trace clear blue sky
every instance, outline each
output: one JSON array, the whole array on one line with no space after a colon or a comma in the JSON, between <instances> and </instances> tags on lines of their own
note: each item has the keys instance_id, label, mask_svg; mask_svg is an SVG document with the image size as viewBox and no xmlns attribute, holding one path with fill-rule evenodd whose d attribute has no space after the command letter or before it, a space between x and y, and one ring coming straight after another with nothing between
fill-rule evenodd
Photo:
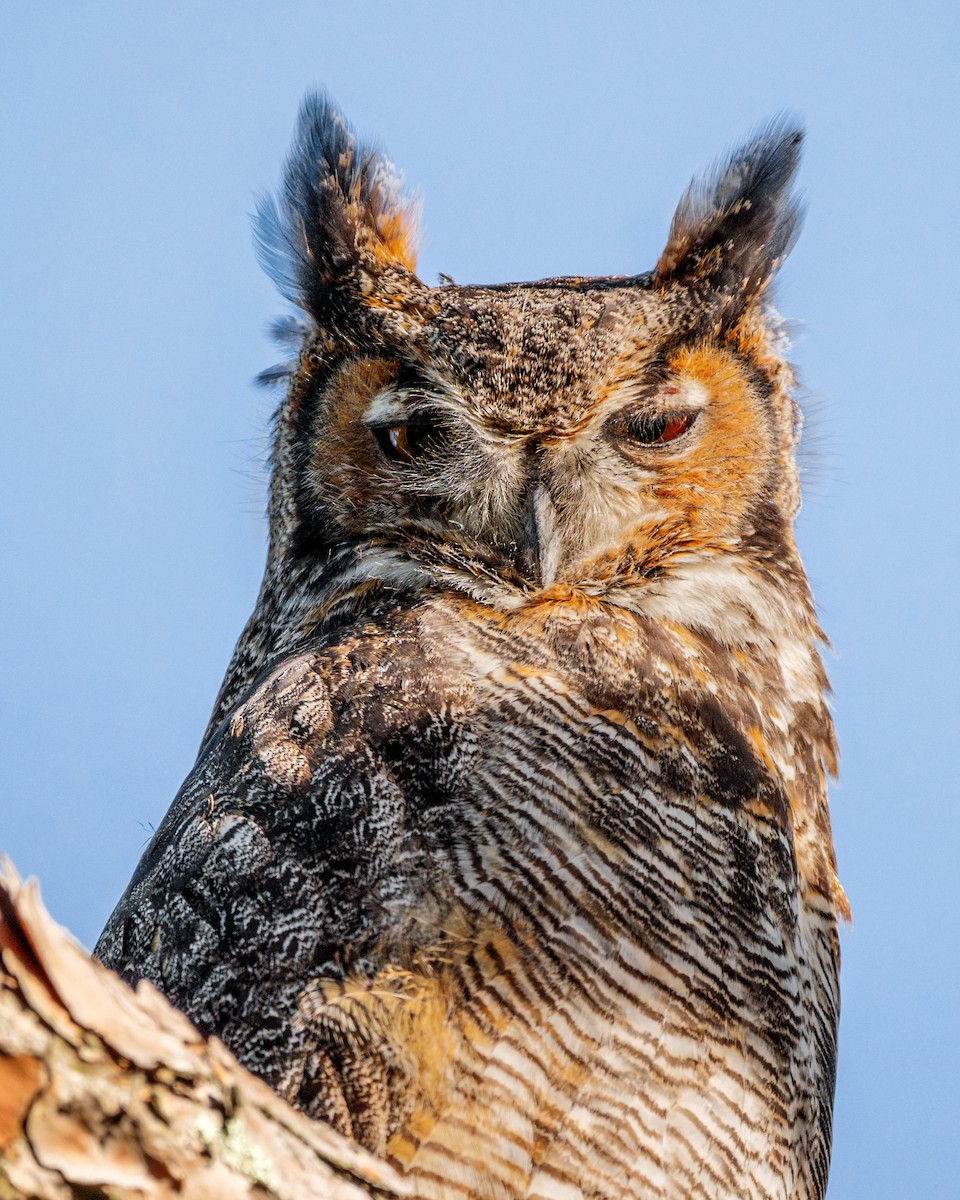
<instances>
[{"instance_id":1,"label":"clear blue sky","mask_svg":"<svg viewBox=\"0 0 960 1200\"><path fill-rule=\"evenodd\" d=\"M811 418L800 542L835 652L831 665L844 768L832 802L840 866L855 918L843 936L843 1016L832 1200L957 1197L960 1177L960 783L957 776L960 558L957 366L960 32L956 5L846 2L496 3L73 2L6 0L0 20L2 132L0 372L3 378L0 843L23 872L39 875L50 910L90 945L191 763L227 658L255 596L264 552L264 457L271 398L250 382L277 355L262 331L283 305L255 264L247 222L258 192L275 186L303 91L324 84L359 128L380 138L425 200L424 278L443 270L462 282L642 271L654 263L677 199L691 174L780 109L805 117L810 135L800 183L810 205L805 231L780 281L780 308L798 322L795 349Z\"/></svg>"}]
</instances>

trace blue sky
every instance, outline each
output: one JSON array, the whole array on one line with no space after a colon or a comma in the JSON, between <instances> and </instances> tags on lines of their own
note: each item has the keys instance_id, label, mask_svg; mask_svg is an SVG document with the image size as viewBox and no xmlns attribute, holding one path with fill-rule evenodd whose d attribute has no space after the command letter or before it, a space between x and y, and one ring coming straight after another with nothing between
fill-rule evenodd
<instances>
[{"instance_id":1,"label":"blue sky","mask_svg":"<svg viewBox=\"0 0 960 1200\"><path fill-rule=\"evenodd\" d=\"M810 131L801 178L809 218L779 285L780 308L796 322L795 348L809 419L800 543L834 650L830 663L843 760L832 804L840 869L855 915L843 936L843 1026L831 1198L955 1197L960 1169L960 890L957 867L960 791L953 760L960 726L958 410L953 350L960 313L957 220L960 18L948 4L821 3L419 3L65 3L6 0L0 20L0 137L5 184L0 195L0 355L6 427L0 446L3 527L0 842L22 872L38 875L52 913L91 945L191 763L229 653L255 597L264 551L264 460L272 401L251 379L277 357L263 330L284 306L255 264L248 224L258 193L275 186L302 93L325 85L355 125L386 146L424 202L423 277L444 271L462 282L643 271L656 261L676 201L691 176L777 111L800 114Z\"/></svg>"}]
</instances>

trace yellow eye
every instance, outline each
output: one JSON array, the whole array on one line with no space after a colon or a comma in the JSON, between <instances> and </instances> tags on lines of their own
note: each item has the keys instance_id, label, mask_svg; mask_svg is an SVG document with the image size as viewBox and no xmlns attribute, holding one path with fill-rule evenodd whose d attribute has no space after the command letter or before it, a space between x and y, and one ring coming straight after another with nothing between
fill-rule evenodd
<instances>
[{"instance_id":1,"label":"yellow eye","mask_svg":"<svg viewBox=\"0 0 960 1200\"><path fill-rule=\"evenodd\" d=\"M426 418L394 425L373 427L371 431L381 451L389 461L396 463L412 463L423 454L425 447L435 433L434 423Z\"/></svg>"}]
</instances>

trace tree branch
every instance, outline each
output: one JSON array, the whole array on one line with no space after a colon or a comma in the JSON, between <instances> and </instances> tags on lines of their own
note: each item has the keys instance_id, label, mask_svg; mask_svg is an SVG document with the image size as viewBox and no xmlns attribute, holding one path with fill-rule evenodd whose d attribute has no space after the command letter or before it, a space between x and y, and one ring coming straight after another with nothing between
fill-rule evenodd
<instances>
[{"instance_id":1,"label":"tree branch","mask_svg":"<svg viewBox=\"0 0 960 1200\"><path fill-rule=\"evenodd\" d=\"M0 868L0 1200L17 1197L58 1200L118 1197L241 1200L364 1200L412 1195L412 1188L387 1165L323 1124L306 1119L240 1066L217 1038L206 1040L146 982L133 990L91 957L44 911L35 882L22 883L9 862Z\"/></svg>"}]
</instances>

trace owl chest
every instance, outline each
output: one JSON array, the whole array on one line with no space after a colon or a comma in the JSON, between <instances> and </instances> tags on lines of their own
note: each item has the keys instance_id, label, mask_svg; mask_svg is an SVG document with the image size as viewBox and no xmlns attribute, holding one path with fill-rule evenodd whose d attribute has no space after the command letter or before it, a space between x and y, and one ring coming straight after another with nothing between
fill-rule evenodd
<instances>
[{"instance_id":1,"label":"owl chest","mask_svg":"<svg viewBox=\"0 0 960 1200\"><path fill-rule=\"evenodd\" d=\"M574 670L556 659L538 663L515 645L472 646L470 656L451 657L440 673L457 680L455 697L439 686L414 725L387 731L389 764L406 798L406 819L460 902L469 897L494 912L516 913L521 926L538 912L556 922L590 920L594 947L641 941L667 955L669 949L658 928L662 917L673 929L697 927L700 944L719 958L767 922L789 937L796 924L796 871L783 789L716 697L666 686L641 664L632 677L615 659L591 655Z\"/></svg>"},{"instance_id":2,"label":"owl chest","mask_svg":"<svg viewBox=\"0 0 960 1200\"><path fill-rule=\"evenodd\" d=\"M814 1138L820 1082L809 1009L810 971L800 929L791 844L773 807L763 805L761 787L734 805L712 772L676 743L680 732L619 708L599 709L558 673L505 665L486 674L450 753L442 799L428 794L419 833L429 845L433 898L442 897L431 938L418 949L417 968L439 979L446 1006L444 1064L419 1073L443 1081L421 1098L391 1150L398 1161L429 1173L434 1159L450 1151L481 1169L492 1144L511 1146L518 1162L503 1166L503 1187L517 1173L517 1195L553 1195L552 1172L583 1178L603 1161L612 1174L597 1195L643 1195L626 1165L646 1158L649 1172L701 1171L715 1157L732 1194L765 1196L766 1183L746 1184L737 1165L760 1152L778 1157L774 1171L790 1172L797 1139ZM726 1106L734 1095L749 1116L728 1147ZM781 1117L785 1099L805 1115L788 1132Z\"/></svg>"},{"instance_id":3,"label":"owl chest","mask_svg":"<svg viewBox=\"0 0 960 1200\"><path fill-rule=\"evenodd\" d=\"M713 794L720 783L669 730L636 721L621 709L599 710L552 673L526 674L507 667L485 680L486 698L469 719L458 768L449 771L445 798L424 810L421 831L444 875L441 888L459 915L478 931L487 926L507 940L524 969L556 994L596 995L596 1014L603 1019L631 1004L640 980L647 991L663 988L657 1016L679 1000L707 1023L750 1022L778 1039L794 1025L784 1010L782 980L756 963L776 961L784 970L796 967L798 940L796 879L790 839L775 810L762 802L763 788L755 787L737 804Z\"/></svg>"}]
</instances>

